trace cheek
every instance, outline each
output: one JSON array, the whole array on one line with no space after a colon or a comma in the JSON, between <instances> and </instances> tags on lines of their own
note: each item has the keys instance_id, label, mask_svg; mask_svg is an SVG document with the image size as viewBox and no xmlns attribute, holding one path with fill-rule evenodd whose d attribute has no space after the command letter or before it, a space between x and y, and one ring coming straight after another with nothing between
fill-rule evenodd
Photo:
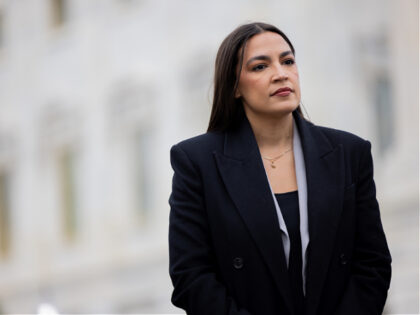
<instances>
[{"instance_id":1,"label":"cheek","mask_svg":"<svg viewBox=\"0 0 420 315\"><path fill-rule=\"evenodd\" d=\"M297 71L292 73L293 77L294 84L298 89L300 85L299 76L298 72Z\"/></svg>"},{"instance_id":2,"label":"cheek","mask_svg":"<svg viewBox=\"0 0 420 315\"><path fill-rule=\"evenodd\" d=\"M251 95L262 93L264 82L263 78L261 76L257 76L255 77L249 78L244 78L241 85L242 85L242 93L244 93L244 95L253 96Z\"/></svg>"}]
</instances>

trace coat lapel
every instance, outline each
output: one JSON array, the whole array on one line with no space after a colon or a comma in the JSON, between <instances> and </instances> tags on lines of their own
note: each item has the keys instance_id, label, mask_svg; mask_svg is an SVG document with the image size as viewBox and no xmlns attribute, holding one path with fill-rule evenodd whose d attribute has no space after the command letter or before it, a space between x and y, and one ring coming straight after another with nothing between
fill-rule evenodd
<instances>
[{"instance_id":1,"label":"coat lapel","mask_svg":"<svg viewBox=\"0 0 420 315\"><path fill-rule=\"evenodd\" d=\"M261 253L286 304L291 312L291 298L288 281L288 277L285 256L282 241L282 236L272 195L255 138L248 120L245 118L239 129L232 132L228 132L225 137L224 154L215 153L217 164L227 190Z\"/></svg>"},{"instance_id":2,"label":"coat lapel","mask_svg":"<svg viewBox=\"0 0 420 315\"><path fill-rule=\"evenodd\" d=\"M288 308L292 313L292 299L289 288L286 262L282 240L282 233L279 225L273 198L253 131L247 119L244 120L238 129L226 133L223 154L215 152L216 161L225 186L262 255ZM307 253L306 288L306 295L308 314L315 314L328 268L339 217L342 206L342 192L344 188L343 154L341 144L334 148L318 127L307 121L294 110L293 115L299 131L304 158L306 172L307 190L308 222L310 245Z\"/></svg>"},{"instance_id":3,"label":"coat lapel","mask_svg":"<svg viewBox=\"0 0 420 315\"><path fill-rule=\"evenodd\" d=\"M294 112L295 120L300 133L306 171L309 239L309 249L307 253L306 288L306 292L307 314L315 314L318 306L323 286L329 266L337 228L342 209L344 185L344 157L341 143L334 148L320 128L307 121Z\"/></svg>"}]
</instances>

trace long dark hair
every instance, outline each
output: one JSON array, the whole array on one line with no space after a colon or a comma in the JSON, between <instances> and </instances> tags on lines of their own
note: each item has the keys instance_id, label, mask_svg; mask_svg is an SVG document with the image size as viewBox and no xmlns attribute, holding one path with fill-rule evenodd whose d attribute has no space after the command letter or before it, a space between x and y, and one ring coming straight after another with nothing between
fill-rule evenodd
<instances>
[{"instance_id":1,"label":"long dark hair","mask_svg":"<svg viewBox=\"0 0 420 315\"><path fill-rule=\"evenodd\" d=\"M290 47L295 56L295 49L290 41L284 33L274 26L266 23L255 22L239 26L224 39L218 51L215 63L214 86L214 91L212 109L208 129L207 131L224 131L235 128L244 117L245 114L241 100L235 97L235 91L237 87L242 69L242 65L245 47L248 40L255 35L265 32L273 32L278 34L283 37ZM298 113L303 116L300 105L297 108ZM239 71L236 70L239 63Z\"/></svg>"}]
</instances>

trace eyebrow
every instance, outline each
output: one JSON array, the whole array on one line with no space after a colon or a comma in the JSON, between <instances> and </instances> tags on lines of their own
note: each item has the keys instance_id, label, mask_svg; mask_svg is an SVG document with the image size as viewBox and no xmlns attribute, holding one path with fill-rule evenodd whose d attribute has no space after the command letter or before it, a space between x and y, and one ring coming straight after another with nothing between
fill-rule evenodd
<instances>
[{"instance_id":1,"label":"eyebrow","mask_svg":"<svg viewBox=\"0 0 420 315\"><path fill-rule=\"evenodd\" d=\"M260 60L269 61L271 58L269 56L265 55L259 55L251 58L247 61L246 65L248 65L252 62L256 60ZM279 57L282 58L290 54L293 54L292 51L284 51L286 52L282 52Z\"/></svg>"}]
</instances>

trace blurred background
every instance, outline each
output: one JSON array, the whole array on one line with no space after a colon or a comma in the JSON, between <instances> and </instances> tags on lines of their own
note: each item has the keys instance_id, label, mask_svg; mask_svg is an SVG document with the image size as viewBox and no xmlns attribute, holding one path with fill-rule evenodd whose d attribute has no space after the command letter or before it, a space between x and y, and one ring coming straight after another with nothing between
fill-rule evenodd
<instances>
[{"instance_id":1,"label":"blurred background","mask_svg":"<svg viewBox=\"0 0 420 315\"><path fill-rule=\"evenodd\" d=\"M283 30L295 45L300 75L305 115L316 124L349 131L371 141L375 167L375 178L384 227L393 258L393 276L385 314L417 314L419 310L419 12L418 0L258 0L158 0L0 0L0 313L183 313L169 303L172 286L169 278L167 235L172 173L169 161L169 148L179 141L205 132L210 114L213 67L217 49L224 37L240 24L253 21L268 21Z\"/></svg>"}]
</instances>

